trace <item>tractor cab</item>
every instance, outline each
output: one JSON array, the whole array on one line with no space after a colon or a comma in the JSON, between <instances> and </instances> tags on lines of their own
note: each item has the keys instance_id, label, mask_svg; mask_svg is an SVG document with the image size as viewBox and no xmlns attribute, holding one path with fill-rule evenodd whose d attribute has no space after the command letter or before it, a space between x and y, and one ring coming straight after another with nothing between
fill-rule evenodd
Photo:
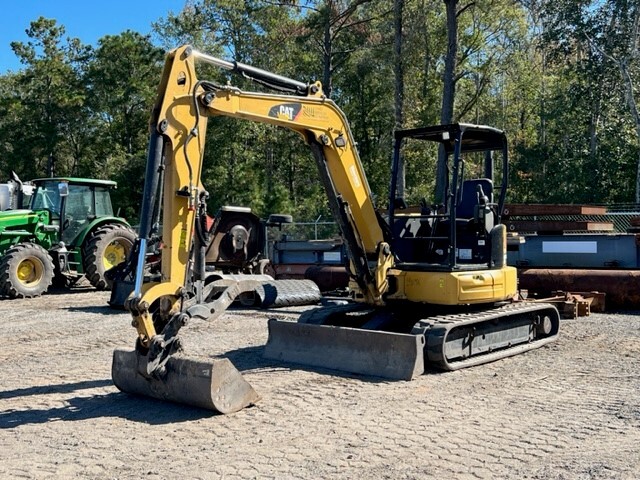
<instances>
[{"instance_id":1,"label":"tractor cab","mask_svg":"<svg viewBox=\"0 0 640 480\"><path fill-rule=\"evenodd\" d=\"M113 217L113 211L109 191L116 186L116 182L103 180L68 178L48 178L34 180L36 189L31 201L31 210L49 210L52 225L56 225L60 235L59 239L67 245L75 245L80 235L92 221L100 217Z\"/></svg>"}]
</instances>

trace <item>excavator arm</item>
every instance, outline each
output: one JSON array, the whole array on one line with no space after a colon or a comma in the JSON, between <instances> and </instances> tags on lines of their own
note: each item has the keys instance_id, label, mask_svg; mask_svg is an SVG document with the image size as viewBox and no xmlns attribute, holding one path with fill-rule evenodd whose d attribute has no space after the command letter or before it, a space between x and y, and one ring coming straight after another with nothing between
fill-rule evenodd
<instances>
[{"instance_id":1,"label":"excavator arm","mask_svg":"<svg viewBox=\"0 0 640 480\"><path fill-rule=\"evenodd\" d=\"M172 51L167 56L150 123L150 138L138 241L135 250L133 292L124 304L133 316L132 324L138 332L136 352L115 351L112 373L115 383L123 390L176 399L184 379L172 381L171 369L185 371L197 364L183 359L177 365L176 354L181 350L179 330L193 318L212 320L223 313L239 294L256 288L257 282L250 280L204 286L204 233L198 213L206 209L207 192L201 182L202 165L208 116L226 116L284 127L299 133L313 153L331 208L346 241L353 277L358 287L360 300L372 305L382 304L382 297L388 285L384 271L393 265L393 260L372 200L372 196L345 116L335 104L323 95L320 83L306 84L249 66L208 56L185 46ZM235 72L281 93L245 92L235 87L198 79L196 70L197 63L204 63ZM159 207L162 211L161 254L161 276L159 281L143 283L146 250L156 233ZM209 402L206 383L198 404L221 410L219 406ZM224 292L214 300L206 301L212 289L218 287ZM189 298L185 285L195 282L196 298ZM238 405L255 400L252 392L246 400L237 401ZM242 383L239 376L231 373L237 383ZM148 384L156 384L150 391Z\"/></svg>"},{"instance_id":2,"label":"excavator arm","mask_svg":"<svg viewBox=\"0 0 640 480\"><path fill-rule=\"evenodd\" d=\"M140 257L133 296L128 306L135 314L135 324L143 344L156 334L148 307L159 298L168 299L173 309L180 299L187 279L190 250L194 235L198 233L195 222L197 208L207 194L200 181L205 143L207 118L211 116L226 116L284 127L299 133L313 153L332 211L346 239L354 277L367 304L381 304L386 284L385 277L375 268L380 264L388 268L392 265L390 253L385 241L384 233L373 204L371 191L364 173L347 120L335 103L324 96L319 83L309 85L241 64L228 62L197 52L187 45L168 54L152 118L147 177L144 199L152 199L158 188L159 171L164 173L162 252L162 281L145 285L141 284L144 244L138 251ZM199 61L237 72L272 88L295 92L298 96L244 91L232 86L221 86L209 81L199 80L196 73L196 65ZM148 243L151 229L148 221L141 224L141 240ZM142 206L141 219L152 219L152 202Z\"/></svg>"},{"instance_id":3,"label":"excavator arm","mask_svg":"<svg viewBox=\"0 0 640 480\"><path fill-rule=\"evenodd\" d=\"M297 132L309 146L314 156L323 185L326 191L332 213L345 237L355 279L367 303L381 304L385 286L376 275L376 263L385 244L384 232L375 210L370 189L346 117L334 102L324 96L319 82L309 85L304 90L297 81L278 76L278 85L269 82L274 74L253 68L249 72L242 71L243 75L271 87L286 86L287 90L306 91L304 96L279 95L268 93L246 92L231 86L220 86L210 82L201 82L202 93L195 92L194 105L199 109L199 104L203 105L203 114L211 116L227 116L283 127ZM219 65L221 61L198 52L191 52L194 59ZM233 70L240 70L235 63Z\"/></svg>"},{"instance_id":4,"label":"excavator arm","mask_svg":"<svg viewBox=\"0 0 640 480\"><path fill-rule=\"evenodd\" d=\"M352 273L365 302L371 304L382 304L382 295L385 290L385 278L378 274L377 263L382 251L386 252L386 262L391 258L385 242L384 231L376 213L371 194L346 118L342 112L332 101L321 95L320 84L311 85L309 94L305 97L295 97L243 91L234 87L203 83L204 92L198 95L196 102L200 102L206 115L228 116L287 128L300 134L312 151L333 214L346 241L349 257L352 263Z\"/></svg>"}]
</instances>

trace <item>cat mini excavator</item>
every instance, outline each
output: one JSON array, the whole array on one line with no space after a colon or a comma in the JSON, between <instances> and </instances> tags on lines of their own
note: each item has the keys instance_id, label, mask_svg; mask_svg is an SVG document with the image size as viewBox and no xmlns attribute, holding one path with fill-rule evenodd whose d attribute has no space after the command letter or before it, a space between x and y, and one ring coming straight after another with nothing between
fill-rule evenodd
<instances>
[{"instance_id":1,"label":"cat mini excavator","mask_svg":"<svg viewBox=\"0 0 640 480\"><path fill-rule=\"evenodd\" d=\"M351 302L306 311L297 322L270 320L265 357L396 379L410 379L423 372L426 362L449 370L491 361L543 345L558 336L559 316L553 305L510 301L517 293L516 269L506 266L506 228L499 222L506 186L506 141L503 132L487 127L460 124L397 132L390 206L385 216L377 211L346 117L334 102L324 96L320 82L308 84L236 62L225 61L184 46L168 53L152 117L140 235L134 249L135 287L126 303L138 334L134 351L115 350L112 371L113 381L121 390L232 413L258 400L257 394L228 360L199 361L182 355L178 331L192 319L211 320L220 315L238 294L253 287L251 280L225 285L203 282L202 258L206 240L201 220L206 191L200 181L207 117L224 116L280 126L298 132L312 152L335 219L348 250L352 297ZM407 138L435 142L448 154L450 179L444 204L413 209L405 208L403 195L396 192L400 146ZM159 282L143 283L146 244L150 238L153 207L160 182L163 186L162 276ZM210 64L252 80L278 93L251 92L197 78L196 64ZM492 155L487 155L482 179L467 178L462 155L482 151L503 153L501 186L493 186Z\"/></svg>"}]
</instances>

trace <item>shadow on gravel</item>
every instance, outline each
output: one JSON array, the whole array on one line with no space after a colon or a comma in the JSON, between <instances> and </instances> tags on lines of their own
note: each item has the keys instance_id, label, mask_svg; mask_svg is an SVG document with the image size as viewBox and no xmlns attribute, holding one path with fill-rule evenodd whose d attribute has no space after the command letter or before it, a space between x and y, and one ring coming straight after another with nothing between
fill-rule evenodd
<instances>
[{"instance_id":1,"label":"shadow on gravel","mask_svg":"<svg viewBox=\"0 0 640 480\"><path fill-rule=\"evenodd\" d=\"M53 295L74 294L78 294L90 292L97 292L96 288L90 285L78 285L71 287L51 287L43 296Z\"/></svg>"},{"instance_id":2,"label":"shadow on gravel","mask_svg":"<svg viewBox=\"0 0 640 480\"><path fill-rule=\"evenodd\" d=\"M41 301L46 300L47 297L56 296L68 295L72 295L77 294L77 295L94 292L98 292L95 288L91 287L79 287L71 289L56 288L52 288L45 293L41 296L35 298ZM0 301L5 301L10 302L16 300L7 296L0 296Z\"/></svg>"},{"instance_id":3,"label":"shadow on gravel","mask_svg":"<svg viewBox=\"0 0 640 480\"><path fill-rule=\"evenodd\" d=\"M123 310L114 309L107 305L102 306L69 306L60 310L65 310L71 312L81 312L111 316L116 315L121 315L124 313L131 315Z\"/></svg>"},{"instance_id":4,"label":"shadow on gravel","mask_svg":"<svg viewBox=\"0 0 640 480\"><path fill-rule=\"evenodd\" d=\"M222 415L216 412L183 405L179 405L146 397L140 397L120 392L113 392L94 396L67 398L64 406L41 409L34 409L17 411L13 410L0 411L0 429L9 429L31 424L42 424L54 421L81 421L95 418L114 417L147 424L156 425L190 421ZM110 380L97 382L101 384L111 384Z\"/></svg>"},{"instance_id":5,"label":"shadow on gravel","mask_svg":"<svg viewBox=\"0 0 640 480\"><path fill-rule=\"evenodd\" d=\"M113 381L104 379L106 380L95 380L72 383L59 384L42 386L37 386L6 391L0 391L0 399L5 399L37 395L58 394L69 393L79 390L104 387L113 385Z\"/></svg>"},{"instance_id":6,"label":"shadow on gravel","mask_svg":"<svg viewBox=\"0 0 640 480\"><path fill-rule=\"evenodd\" d=\"M300 370L346 378L351 378L370 383L384 383L394 381L385 378L356 374L325 368L263 358L264 345L261 346L245 347L223 353L219 357L228 358L240 372L244 372L255 369L279 369L286 368L290 370Z\"/></svg>"}]
</instances>

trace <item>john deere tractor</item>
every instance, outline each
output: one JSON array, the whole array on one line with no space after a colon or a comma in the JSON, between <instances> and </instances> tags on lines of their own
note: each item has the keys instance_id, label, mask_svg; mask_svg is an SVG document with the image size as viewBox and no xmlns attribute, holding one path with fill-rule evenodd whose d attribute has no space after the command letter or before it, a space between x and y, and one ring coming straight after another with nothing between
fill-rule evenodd
<instances>
[{"instance_id":1,"label":"john deere tractor","mask_svg":"<svg viewBox=\"0 0 640 480\"><path fill-rule=\"evenodd\" d=\"M0 213L0 295L12 298L26 298L39 296L47 291L51 285L62 286L72 285L84 275L95 288L103 290L111 288L111 281L105 276L106 272L126 259L135 241L136 235L125 219L114 216L109 190L116 187L116 183L111 181L77 178L47 178L32 180L35 188L30 200L29 209L6 210Z\"/></svg>"}]
</instances>

